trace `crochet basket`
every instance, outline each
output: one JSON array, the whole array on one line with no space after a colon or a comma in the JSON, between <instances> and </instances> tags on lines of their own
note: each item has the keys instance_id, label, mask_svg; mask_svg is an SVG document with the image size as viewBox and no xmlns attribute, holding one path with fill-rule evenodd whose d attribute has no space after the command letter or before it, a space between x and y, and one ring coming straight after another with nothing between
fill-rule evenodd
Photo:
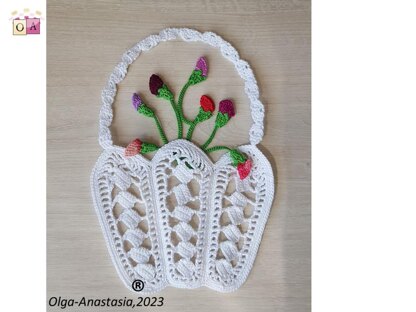
<instances>
[{"instance_id":1,"label":"crochet basket","mask_svg":"<svg viewBox=\"0 0 416 312\"><path fill-rule=\"evenodd\" d=\"M91 174L91 186L94 205L114 264L120 277L130 290L134 280L143 280L145 293L157 292L168 286L190 289L205 286L220 292L234 291L244 283L253 265L274 196L274 178L269 162L256 146L262 139L263 131L264 108L260 101L256 79L248 63L240 59L236 50L219 36L211 32L202 33L189 29L174 29L170 28L145 38L123 54L121 61L115 68L102 92L102 107L100 113L99 143L104 149ZM252 168L248 177L242 181L238 176L228 153L224 155L214 164L203 150L191 142L183 139L177 139L161 147L150 161L142 156L125 157L125 148L113 144L110 131L113 116L112 105L117 92L117 84L124 79L128 67L142 52L150 50L161 42L178 39L188 42L202 42L219 49L224 57L233 63L239 75L245 82L245 92L249 99L253 123L249 133L250 143L237 149L249 156L252 162Z\"/></svg>"}]
</instances>

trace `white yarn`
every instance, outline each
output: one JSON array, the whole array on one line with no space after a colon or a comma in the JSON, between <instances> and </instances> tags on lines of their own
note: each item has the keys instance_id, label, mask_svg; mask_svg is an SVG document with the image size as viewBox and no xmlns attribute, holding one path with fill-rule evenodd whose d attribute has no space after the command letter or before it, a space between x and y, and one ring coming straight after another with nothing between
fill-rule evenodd
<instances>
[{"instance_id":1,"label":"white yarn","mask_svg":"<svg viewBox=\"0 0 416 312\"><path fill-rule=\"evenodd\" d=\"M157 292L169 285L180 288L194 288L205 286L224 293L235 290L244 283L253 265L274 196L274 178L269 162L256 146L263 136L264 108L258 98L259 94L257 84L249 65L244 61L240 60L236 51L229 43L212 33L202 33L189 29L165 29L157 35L151 35L126 52L110 77L109 81L102 93L103 104L100 113L100 143L104 149L93 170L91 177L91 185L94 204L114 264L123 282L130 290L133 281L139 279L145 282L144 293ZM125 76L128 67L142 51L150 50L160 42L180 38L186 41L202 41L219 48L224 56L235 64L237 70L245 82L245 91L249 98L254 123L250 130L250 144L237 148L252 160L253 165L249 176L243 180L239 178L228 153L224 155L214 164L200 148L186 140L175 140L161 147L150 162L140 155L125 158L124 148L113 145L109 128L113 117L111 108L116 92L116 86Z\"/></svg>"}]
</instances>

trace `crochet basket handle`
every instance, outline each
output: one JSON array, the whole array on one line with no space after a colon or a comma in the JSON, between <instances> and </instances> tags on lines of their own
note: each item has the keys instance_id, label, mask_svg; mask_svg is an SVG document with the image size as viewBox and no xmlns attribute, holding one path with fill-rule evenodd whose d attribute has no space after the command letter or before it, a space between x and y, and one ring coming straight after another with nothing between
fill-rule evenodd
<instances>
[{"instance_id":1,"label":"crochet basket handle","mask_svg":"<svg viewBox=\"0 0 416 312\"><path fill-rule=\"evenodd\" d=\"M113 148L114 146L109 128L112 122L113 117L112 106L117 90L117 84L123 80L127 72L128 67L139 56L141 52L150 50L162 42L179 39L189 42L203 42L219 49L224 57L233 63L239 75L245 82L244 90L250 101L250 107L253 123L249 131L249 140L252 145L257 145L262 139L264 131L264 107L259 98L259 91L255 77L248 63L240 58L238 53L232 45L214 33L210 32L201 33L195 30L186 28L168 28L163 30L158 35L151 35L139 42L123 54L120 63L118 63L111 74L107 84L102 92L102 106L100 111L99 130L99 143L105 149Z\"/></svg>"}]
</instances>

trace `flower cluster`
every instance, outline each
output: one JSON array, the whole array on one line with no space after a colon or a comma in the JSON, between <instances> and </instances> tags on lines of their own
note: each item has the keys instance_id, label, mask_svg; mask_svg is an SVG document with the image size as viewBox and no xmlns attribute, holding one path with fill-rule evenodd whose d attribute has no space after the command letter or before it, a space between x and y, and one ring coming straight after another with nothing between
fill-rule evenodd
<instances>
[{"instance_id":1,"label":"flower cluster","mask_svg":"<svg viewBox=\"0 0 416 312\"><path fill-rule=\"evenodd\" d=\"M183 100L186 92L189 87L197 84L207 79L208 69L207 63L205 57L200 57L197 61L195 67L181 91L177 103L172 92L158 75L154 74L149 78L149 89L151 93L159 98L169 101L175 114L178 128L178 139L183 139L183 124L188 125L188 130L185 138L191 142L193 132L198 124L210 119L214 114L216 106L212 98L207 95L202 95L200 99L200 105L198 113L193 120L186 118L183 112ZM219 103L213 130L211 134L204 144L200 147L207 153L219 150L228 150L232 164L237 170L240 179L245 179L250 173L252 166L252 161L244 154L235 149L232 149L225 146L220 146L208 147L214 138L217 131L228 123L235 115L235 110L234 103L229 99L223 99ZM139 94L134 93L132 97L132 104L135 110L140 114L154 119L164 145L169 142L166 136L159 120L154 112L142 99ZM135 139L129 144L125 150L125 156L130 157L139 154L144 154L156 151L159 147L154 144L143 142L139 139Z\"/></svg>"},{"instance_id":2,"label":"flower cluster","mask_svg":"<svg viewBox=\"0 0 416 312\"><path fill-rule=\"evenodd\" d=\"M252 161L243 154L237 150L234 149L229 152L230 157L232 162L232 165L237 168L237 169L240 179L245 179L249 174L251 170L252 166Z\"/></svg>"}]
</instances>

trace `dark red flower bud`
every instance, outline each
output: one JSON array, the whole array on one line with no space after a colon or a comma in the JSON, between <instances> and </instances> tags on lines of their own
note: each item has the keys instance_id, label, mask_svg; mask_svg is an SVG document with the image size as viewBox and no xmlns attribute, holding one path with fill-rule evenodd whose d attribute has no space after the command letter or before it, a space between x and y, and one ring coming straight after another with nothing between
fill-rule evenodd
<instances>
[{"instance_id":1,"label":"dark red flower bud","mask_svg":"<svg viewBox=\"0 0 416 312\"><path fill-rule=\"evenodd\" d=\"M164 84L162 80L158 75L154 74L150 77L149 82L149 88L152 94L157 95L160 88L162 88Z\"/></svg>"},{"instance_id":2,"label":"dark red flower bud","mask_svg":"<svg viewBox=\"0 0 416 312\"><path fill-rule=\"evenodd\" d=\"M222 100L219 104L219 112L223 113L228 115L228 118L235 116L234 104L233 103L231 100L225 99L227 100Z\"/></svg>"}]
</instances>

